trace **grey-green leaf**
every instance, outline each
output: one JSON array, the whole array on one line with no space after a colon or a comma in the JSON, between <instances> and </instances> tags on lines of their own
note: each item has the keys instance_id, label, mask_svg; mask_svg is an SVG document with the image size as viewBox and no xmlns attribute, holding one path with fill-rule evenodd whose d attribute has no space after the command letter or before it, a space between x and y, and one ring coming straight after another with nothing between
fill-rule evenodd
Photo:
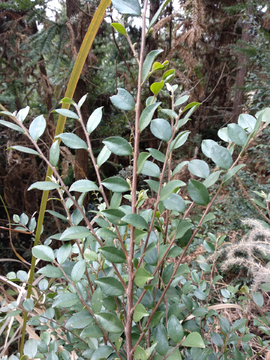
<instances>
[{"instance_id":1,"label":"grey-green leaf","mask_svg":"<svg viewBox=\"0 0 270 360\"><path fill-rule=\"evenodd\" d=\"M20 110L19 111L17 114L17 118L22 122L24 121L27 116L29 112L30 108L31 107L27 106L26 107Z\"/></svg>"},{"instance_id":2,"label":"grey-green leaf","mask_svg":"<svg viewBox=\"0 0 270 360\"><path fill-rule=\"evenodd\" d=\"M157 164L151 162L146 160L142 169L141 172L144 175L154 177L159 177L160 173L160 170Z\"/></svg>"},{"instance_id":3,"label":"grey-green leaf","mask_svg":"<svg viewBox=\"0 0 270 360\"><path fill-rule=\"evenodd\" d=\"M91 324L94 322L94 318L93 317L89 312L88 310L82 310L77 313L74 314L70 317L66 323L66 328L71 329L82 329Z\"/></svg>"},{"instance_id":4,"label":"grey-green leaf","mask_svg":"<svg viewBox=\"0 0 270 360\"><path fill-rule=\"evenodd\" d=\"M245 164L242 164L238 165L234 167L230 170L228 172L224 177L224 180L222 181L226 182L227 181L232 177L242 168L246 166Z\"/></svg>"},{"instance_id":5,"label":"grey-green leaf","mask_svg":"<svg viewBox=\"0 0 270 360\"><path fill-rule=\"evenodd\" d=\"M22 146L18 145L14 146L12 146L8 148L7 149L7 150L12 149L25 153L27 153L40 156L38 152L36 150Z\"/></svg>"},{"instance_id":6,"label":"grey-green leaf","mask_svg":"<svg viewBox=\"0 0 270 360\"><path fill-rule=\"evenodd\" d=\"M52 307L59 307L63 308L70 307L78 303L80 300L77 294L69 293L61 293L54 298L54 303L53 301Z\"/></svg>"},{"instance_id":7,"label":"grey-green leaf","mask_svg":"<svg viewBox=\"0 0 270 360\"><path fill-rule=\"evenodd\" d=\"M48 261L52 262L53 261L55 257L54 256L54 252L49 246L43 245L37 245L32 248L32 252L34 256L38 259L45 260L43 261Z\"/></svg>"},{"instance_id":8,"label":"grey-green leaf","mask_svg":"<svg viewBox=\"0 0 270 360\"><path fill-rule=\"evenodd\" d=\"M114 192L123 192L128 191L130 190L130 186L126 180L117 176L113 176L102 181L102 185L106 187L108 189Z\"/></svg>"},{"instance_id":9,"label":"grey-green leaf","mask_svg":"<svg viewBox=\"0 0 270 360\"><path fill-rule=\"evenodd\" d=\"M65 230L60 237L60 240L63 241L78 239L82 239L92 234L91 233L86 227L80 226L74 226Z\"/></svg>"},{"instance_id":10,"label":"grey-green leaf","mask_svg":"<svg viewBox=\"0 0 270 360\"><path fill-rule=\"evenodd\" d=\"M183 339L184 335L184 331L182 326L179 321L175 315L171 315L168 321L167 325L167 329L169 337L177 344Z\"/></svg>"},{"instance_id":11,"label":"grey-green leaf","mask_svg":"<svg viewBox=\"0 0 270 360\"><path fill-rule=\"evenodd\" d=\"M109 261L113 263L123 263L126 261L126 257L123 251L112 246L105 246L101 248L100 249L100 250L103 256Z\"/></svg>"},{"instance_id":12,"label":"grey-green leaf","mask_svg":"<svg viewBox=\"0 0 270 360\"><path fill-rule=\"evenodd\" d=\"M99 189L97 185L92 181L84 179L80 180L79 180L73 183L70 188L70 191L86 192L93 191L99 191Z\"/></svg>"},{"instance_id":13,"label":"grey-green leaf","mask_svg":"<svg viewBox=\"0 0 270 360\"><path fill-rule=\"evenodd\" d=\"M57 278L62 276L63 275L62 271L58 268L51 265L46 265L46 266L38 270L37 273L40 273L47 277L53 278Z\"/></svg>"},{"instance_id":14,"label":"grey-green leaf","mask_svg":"<svg viewBox=\"0 0 270 360\"><path fill-rule=\"evenodd\" d=\"M158 343L157 344L155 348L155 350L161 355L165 355L167 352L169 346L168 342L168 338L166 330L163 324L159 323L156 328L153 329L153 341Z\"/></svg>"},{"instance_id":15,"label":"grey-green leaf","mask_svg":"<svg viewBox=\"0 0 270 360\"><path fill-rule=\"evenodd\" d=\"M72 249L71 243L69 242L61 246L57 251L56 257L59 264L63 264L70 254Z\"/></svg>"},{"instance_id":16,"label":"grey-green leaf","mask_svg":"<svg viewBox=\"0 0 270 360\"><path fill-rule=\"evenodd\" d=\"M227 128L229 138L236 144L240 146L246 145L245 144L247 139L247 135L245 130L240 126L237 124L233 123L228 125Z\"/></svg>"},{"instance_id":17,"label":"grey-green leaf","mask_svg":"<svg viewBox=\"0 0 270 360\"><path fill-rule=\"evenodd\" d=\"M207 188L203 184L198 181L191 179L190 178L188 185L188 192L192 200L196 203L200 205L207 205L209 202L209 194Z\"/></svg>"},{"instance_id":18,"label":"grey-green leaf","mask_svg":"<svg viewBox=\"0 0 270 360\"><path fill-rule=\"evenodd\" d=\"M205 348L205 345L200 334L196 332L192 332L187 336L181 345L184 346L188 347L192 347Z\"/></svg>"},{"instance_id":19,"label":"grey-green leaf","mask_svg":"<svg viewBox=\"0 0 270 360\"><path fill-rule=\"evenodd\" d=\"M29 133L31 137L34 141L36 141L38 140L40 136L42 136L46 128L46 121L43 115L40 115L34 119L30 125L29 129Z\"/></svg>"},{"instance_id":20,"label":"grey-green leaf","mask_svg":"<svg viewBox=\"0 0 270 360\"><path fill-rule=\"evenodd\" d=\"M24 346L24 355L28 356L30 359L34 359L36 354L37 354L37 340L32 339L28 339L30 340L27 340Z\"/></svg>"},{"instance_id":21,"label":"grey-green leaf","mask_svg":"<svg viewBox=\"0 0 270 360\"><path fill-rule=\"evenodd\" d=\"M36 189L45 191L52 190L59 188L60 186L59 184L48 181L38 181L40 182L36 182L29 187L28 190Z\"/></svg>"},{"instance_id":22,"label":"grey-green leaf","mask_svg":"<svg viewBox=\"0 0 270 360\"><path fill-rule=\"evenodd\" d=\"M120 296L124 294L125 292L125 290L123 286L120 281L112 277L105 277L95 280L95 283L99 285L102 291L105 295L114 296Z\"/></svg>"},{"instance_id":23,"label":"grey-green leaf","mask_svg":"<svg viewBox=\"0 0 270 360\"><path fill-rule=\"evenodd\" d=\"M93 113L90 116L87 122L86 128L88 133L91 134L97 127L101 121L102 117L102 111L103 107L98 107L100 108L95 109Z\"/></svg>"},{"instance_id":24,"label":"grey-green leaf","mask_svg":"<svg viewBox=\"0 0 270 360\"><path fill-rule=\"evenodd\" d=\"M166 209L179 212L184 212L185 210L185 202L180 195L173 193L167 198L168 199L163 200L163 205L164 205Z\"/></svg>"},{"instance_id":25,"label":"grey-green leaf","mask_svg":"<svg viewBox=\"0 0 270 360\"><path fill-rule=\"evenodd\" d=\"M102 142L108 147L108 148L111 152L117 155L122 156L127 156L132 154L132 148L128 141L125 139L121 137L115 136L108 138Z\"/></svg>"},{"instance_id":26,"label":"grey-green leaf","mask_svg":"<svg viewBox=\"0 0 270 360\"><path fill-rule=\"evenodd\" d=\"M24 133L24 130L19 126L10 122L4 120L0 120L0 124L1 124L7 127L22 133Z\"/></svg>"},{"instance_id":27,"label":"grey-green leaf","mask_svg":"<svg viewBox=\"0 0 270 360\"><path fill-rule=\"evenodd\" d=\"M129 215L125 215L121 220L127 223L136 228L141 229L148 229L148 225L145 219L141 216L137 214L127 214Z\"/></svg>"},{"instance_id":28,"label":"grey-green leaf","mask_svg":"<svg viewBox=\"0 0 270 360\"><path fill-rule=\"evenodd\" d=\"M97 158L97 163L98 167L99 167L106 162L109 158L111 154L111 151L106 147L108 146L104 146L100 153L99 154Z\"/></svg>"},{"instance_id":29,"label":"grey-green leaf","mask_svg":"<svg viewBox=\"0 0 270 360\"><path fill-rule=\"evenodd\" d=\"M124 331L124 327L122 323L118 317L111 313L102 312L95 314L95 315L99 323L105 331L107 331L113 333L121 333Z\"/></svg>"},{"instance_id":30,"label":"grey-green leaf","mask_svg":"<svg viewBox=\"0 0 270 360\"><path fill-rule=\"evenodd\" d=\"M150 129L153 135L159 139L163 140L167 142L171 139L172 133L171 124L170 126L169 122L163 119L159 118L152 120L150 125Z\"/></svg>"},{"instance_id":31,"label":"grey-green leaf","mask_svg":"<svg viewBox=\"0 0 270 360\"><path fill-rule=\"evenodd\" d=\"M138 0L112 0L112 3L115 8L119 13L123 14L127 14L131 15L140 16L141 14L141 8L139 3Z\"/></svg>"},{"instance_id":32,"label":"grey-green leaf","mask_svg":"<svg viewBox=\"0 0 270 360\"><path fill-rule=\"evenodd\" d=\"M225 148L219 145L216 144L212 146L211 153L211 158L215 163L215 164L221 168L225 169L229 169L232 165L233 164L233 160L231 155L229 151Z\"/></svg>"},{"instance_id":33,"label":"grey-green leaf","mask_svg":"<svg viewBox=\"0 0 270 360\"><path fill-rule=\"evenodd\" d=\"M142 83L144 83L148 77L150 71L152 67L153 62L158 55L162 52L164 51L162 50L154 50L150 52L149 52L146 57L144 61L142 72Z\"/></svg>"},{"instance_id":34,"label":"grey-green leaf","mask_svg":"<svg viewBox=\"0 0 270 360\"><path fill-rule=\"evenodd\" d=\"M66 109L55 109L57 110L53 110L57 113L65 117L71 118L74 119L79 120L79 116L77 114L70 110Z\"/></svg>"},{"instance_id":35,"label":"grey-green leaf","mask_svg":"<svg viewBox=\"0 0 270 360\"><path fill-rule=\"evenodd\" d=\"M58 163L59 159L60 153L59 141L57 139L51 146L49 156L49 160L52 166L56 167Z\"/></svg>"},{"instance_id":36,"label":"grey-green leaf","mask_svg":"<svg viewBox=\"0 0 270 360\"><path fill-rule=\"evenodd\" d=\"M73 268L71 274L71 279L76 283L81 280L82 277L85 271L86 267L86 263L84 259L82 259L77 262Z\"/></svg>"},{"instance_id":37,"label":"grey-green leaf","mask_svg":"<svg viewBox=\"0 0 270 360\"><path fill-rule=\"evenodd\" d=\"M86 149L87 151L87 144L79 137L75 134L69 133L63 133L59 135L55 138L60 138L64 143L66 146L72 149Z\"/></svg>"},{"instance_id":38,"label":"grey-green leaf","mask_svg":"<svg viewBox=\"0 0 270 360\"><path fill-rule=\"evenodd\" d=\"M156 102L158 103L154 103L148 106L142 111L139 121L139 128L141 132L149 125L156 110L161 103L162 102Z\"/></svg>"},{"instance_id":39,"label":"grey-green leaf","mask_svg":"<svg viewBox=\"0 0 270 360\"><path fill-rule=\"evenodd\" d=\"M255 127L257 119L251 115L247 114L240 114L239 118L238 119L238 123L241 127L247 131L247 132L252 133Z\"/></svg>"},{"instance_id":40,"label":"grey-green leaf","mask_svg":"<svg viewBox=\"0 0 270 360\"><path fill-rule=\"evenodd\" d=\"M191 173L196 176L202 178L206 178L209 176L210 172L208 164L204 161L203 160L193 159L195 160L191 160L188 164L188 168Z\"/></svg>"},{"instance_id":41,"label":"grey-green leaf","mask_svg":"<svg viewBox=\"0 0 270 360\"><path fill-rule=\"evenodd\" d=\"M110 99L114 106L122 110L124 110L129 111L134 109L135 105L134 99L133 98L125 89L119 88L118 87L118 91L117 95L111 96Z\"/></svg>"}]
</instances>

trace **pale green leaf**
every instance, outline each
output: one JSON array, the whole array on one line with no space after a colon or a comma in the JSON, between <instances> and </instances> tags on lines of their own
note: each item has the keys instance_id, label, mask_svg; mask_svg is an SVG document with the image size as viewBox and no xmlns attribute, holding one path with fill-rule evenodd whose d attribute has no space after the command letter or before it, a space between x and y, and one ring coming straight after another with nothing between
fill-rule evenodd
<instances>
[{"instance_id":1,"label":"pale green leaf","mask_svg":"<svg viewBox=\"0 0 270 360\"><path fill-rule=\"evenodd\" d=\"M55 257L54 255L54 251L49 246L43 245L37 245L33 247L32 250L33 255L38 259L40 259L46 261L52 262L53 261Z\"/></svg>"},{"instance_id":2,"label":"pale green leaf","mask_svg":"<svg viewBox=\"0 0 270 360\"><path fill-rule=\"evenodd\" d=\"M40 182L36 182L29 187L28 190L36 189L45 191L52 190L59 188L60 186L59 184L48 181L38 181Z\"/></svg>"},{"instance_id":3,"label":"pale green leaf","mask_svg":"<svg viewBox=\"0 0 270 360\"><path fill-rule=\"evenodd\" d=\"M145 59L143 64L142 75L142 83L144 83L148 77L153 63L155 59L163 50L153 50L148 53Z\"/></svg>"},{"instance_id":4,"label":"pale green leaf","mask_svg":"<svg viewBox=\"0 0 270 360\"><path fill-rule=\"evenodd\" d=\"M98 167L99 167L106 162L109 158L111 154L111 151L106 147L108 146L104 146L100 153L99 154L97 158L97 163Z\"/></svg>"},{"instance_id":5,"label":"pale green leaf","mask_svg":"<svg viewBox=\"0 0 270 360\"><path fill-rule=\"evenodd\" d=\"M100 312L96 314L95 315L99 323L105 331L113 333L121 333L124 331L124 327L122 323L119 318L115 315L111 313L104 312Z\"/></svg>"},{"instance_id":6,"label":"pale green leaf","mask_svg":"<svg viewBox=\"0 0 270 360\"><path fill-rule=\"evenodd\" d=\"M159 139L163 140L167 142L171 139L172 135L172 131L171 126L168 121L165 120L160 118L158 118L153 120L152 120L150 125L150 129L153 135Z\"/></svg>"},{"instance_id":7,"label":"pale green leaf","mask_svg":"<svg viewBox=\"0 0 270 360\"><path fill-rule=\"evenodd\" d=\"M135 103L133 98L126 90L121 88L117 88L118 92L117 95L114 95L110 97L110 99L114 106L122 110L129 111L134 109L135 107Z\"/></svg>"},{"instance_id":8,"label":"pale green leaf","mask_svg":"<svg viewBox=\"0 0 270 360\"><path fill-rule=\"evenodd\" d=\"M115 136L108 138L102 142L108 147L108 148L111 152L117 155L122 156L127 156L132 154L132 148L128 141L125 139L121 137Z\"/></svg>"},{"instance_id":9,"label":"pale green leaf","mask_svg":"<svg viewBox=\"0 0 270 360\"><path fill-rule=\"evenodd\" d=\"M181 345L184 346L188 347L192 347L205 348L205 345L202 339L200 334L196 332L193 332L189 334L182 343Z\"/></svg>"},{"instance_id":10,"label":"pale green leaf","mask_svg":"<svg viewBox=\"0 0 270 360\"><path fill-rule=\"evenodd\" d=\"M29 133L31 137L34 141L36 141L38 140L40 136L42 136L46 128L46 121L43 115L39 115L41 116L36 117L31 123L29 127Z\"/></svg>"},{"instance_id":11,"label":"pale green leaf","mask_svg":"<svg viewBox=\"0 0 270 360\"><path fill-rule=\"evenodd\" d=\"M66 109L57 109L53 111L65 117L74 119L79 120L79 116L77 114L70 110Z\"/></svg>"},{"instance_id":12,"label":"pale green leaf","mask_svg":"<svg viewBox=\"0 0 270 360\"><path fill-rule=\"evenodd\" d=\"M139 121L139 129L141 132L149 125L156 110L161 103L162 102L156 102L158 103L154 103L148 106L142 111Z\"/></svg>"},{"instance_id":13,"label":"pale green leaf","mask_svg":"<svg viewBox=\"0 0 270 360\"><path fill-rule=\"evenodd\" d=\"M64 143L66 146L72 149L86 149L87 151L87 144L79 137L75 134L69 133L63 133L58 135L57 134L56 138L60 138Z\"/></svg>"},{"instance_id":14,"label":"pale green leaf","mask_svg":"<svg viewBox=\"0 0 270 360\"><path fill-rule=\"evenodd\" d=\"M86 227L80 226L74 226L65 230L60 237L60 240L63 241L73 240L78 239L82 239L90 235L91 235L91 233Z\"/></svg>"},{"instance_id":15,"label":"pale green leaf","mask_svg":"<svg viewBox=\"0 0 270 360\"><path fill-rule=\"evenodd\" d=\"M102 111L103 107L98 107L100 108L95 109L93 113L92 113L88 119L86 127L88 133L91 134L97 127L101 121L102 117Z\"/></svg>"},{"instance_id":16,"label":"pale green leaf","mask_svg":"<svg viewBox=\"0 0 270 360\"><path fill-rule=\"evenodd\" d=\"M138 0L112 0L112 3L116 10L121 14L127 14L136 16L140 16L141 15L141 11L140 2L139 4Z\"/></svg>"},{"instance_id":17,"label":"pale green leaf","mask_svg":"<svg viewBox=\"0 0 270 360\"><path fill-rule=\"evenodd\" d=\"M84 259L77 261L71 272L71 278L74 283L78 283L76 282L80 281L83 276L86 269L86 262Z\"/></svg>"},{"instance_id":18,"label":"pale green leaf","mask_svg":"<svg viewBox=\"0 0 270 360\"><path fill-rule=\"evenodd\" d=\"M148 271L147 272L144 268L140 268L136 271L135 276L135 280L134 278L135 284L139 287L145 286L144 285L145 283L154 278L153 277Z\"/></svg>"},{"instance_id":19,"label":"pale green leaf","mask_svg":"<svg viewBox=\"0 0 270 360\"><path fill-rule=\"evenodd\" d=\"M79 180L73 183L70 188L70 191L86 192L93 191L99 191L99 189L97 185L92 181L84 179L80 180Z\"/></svg>"}]
</instances>

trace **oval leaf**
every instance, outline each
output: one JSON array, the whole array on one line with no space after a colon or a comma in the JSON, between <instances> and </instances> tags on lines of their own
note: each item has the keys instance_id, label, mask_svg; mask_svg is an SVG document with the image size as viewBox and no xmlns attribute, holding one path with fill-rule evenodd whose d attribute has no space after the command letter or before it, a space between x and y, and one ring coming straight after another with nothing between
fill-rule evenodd
<instances>
[{"instance_id":1,"label":"oval leaf","mask_svg":"<svg viewBox=\"0 0 270 360\"><path fill-rule=\"evenodd\" d=\"M24 130L19 126L10 122L4 120L0 120L0 124L1 124L7 127L22 133L24 133Z\"/></svg>"},{"instance_id":2,"label":"oval leaf","mask_svg":"<svg viewBox=\"0 0 270 360\"><path fill-rule=\"evenodd\" d=\"M114 263L124 263L126 260L125 253L124 255L123 251L116 248L112 246L106 246L99 249L105 258L106 259L111 262Z\"/></svg>"},{"instance_id":3,"label":"oval leaf","mask_svg":"<svg viewBox=\"0 0 270 360\"><path fill-rule=\"evenodd\" d=\"M119 296L124 294L125 292L125 290L123 286L120 281L112 277L103 277L105 278L100 278L95 281L95 283L99 285L102 291L105 295L114 296Z\"/></svg>"},{"instance_id":4,"label":"oval leaf","mask_svg":"<svg viewBox=\"0 0 270 360\"><path fill-rule=\"evenodd\" d=\"M80 260L76 263L71 272L71 278L75 283L81 280L82 277L85 271L86 267L86 263L84 259Z\"/></svg>"},{"instance_id":5,"label":"oval leaf","mask_svg":"<svg viewBox=\"0 0 270 360\"><path fill-rule=\"evenodd\" d=\"M256 118L251 115L247 114L240 114L239 118L238 119L238 124L245 130L250 133L252 133L255 128L256 122L257 121Z\"/></svg>"},{"instance_id":6,"label":"oval leaf","mask_svg":"<svg viewBox=\"0 0 270 360\"><path fill-rule=\"evenodd\" d=\"M206 178L209 176L210 172L209 166L208 165L205 161L196 159L192 160L188 163L188 168L191 173L196 176L202 178Z\"/></svg>"},{"instance_id":7,"label":"oval leaf","mask_svg":"<svg viewBox=\"0 0 270 360\"><path fill-rule=\"evenodd\" d=\"M102 142L108 147L108 148L111 152L117 155L123 156L127 156L132 154L132 148L128 141L121 137L115 136L108 138Z\"/></svg>"},{"instance_id":8,"label":"oval leaf","mask_svg":"<svg viewBox=\"0 0 270 360\"><path fill-rule=\"evenodd\" d=\"M74 119L79 120L79 116L77 114L70 110L66 109L57 109L53 111L65 117L66 117Z\"/></svg>"},{"instance_id":9,"label":"oval leaf","mask_svg":"<svg viewBox=\"0 0 270 360\"><path fill-rule=\"evenodd\" d=\"M45 260L43 261L48 261L52 262L53 261L55 257L54 256L54 252L49 246L43 245L37 245L32 248L32 252L34 256L38 259Z\"/></svg>"},{"instance_id":10,"label":"oval leaf","mask_svg":"<svg viewBox=\"0 0 270 360\"><path fill-rule=\"evenodd\" d=\"M87 122L86 128L88 133L90 134L91 133L95 130L101 121L102 117L102 108L104 107L100 107L96 109L95 109L93 113L90 116Z\"/></svg>"},{"instance_id":11,"label":"oval leaf","mask_svg":"<svg viewBox=\"0 0 270 360\"><path fill-rule=\"evenodd\" d=\"M192 180L189 180L188 188L188 192L192 200L196 203L200 205L207 205L209 202L209 194L207 188L201 183L195 180L191 179Z\"/></svg>"},{"instance_id":12,"label":"oval leaf","mask_svg":"<svg viewBox=\"0 0 270 360\"><path fill-rule=\"evenodd\" d=\"M143 110L139 120L139 129L141 132L149 125L156 110L161 103L162 102L158 102L148 106Z\"/></svg>"},{"instance_id":13,"label":"oval leaf","mask_svg":"<svg viewBox=\"0 0 270 360\"><path fill-rule=\"evenodd\" d=\"M148 77L151 69L152 67L153 62L158 55L162 52L164 51L162 50L154 50L150 52L149 52L146 57L143 64L142 75L142 83L144 83Z\"/></svg>"},{"instance_id":14,"label":"oval leaf","mask_svg":"<svg viewBox=\"0 0 270 360\"><path fill-rule=\"evenodd\" d=\"M138 0L112 0L112 3L115 8L119 13L123 14L127 14L131 15L140 16L141 14L141 8L139 3Z\"/></svg>"},{"instance_id":15,"label":"oval leaf","mask_svg":"<svg viewBox=\"0 0 270 360\"><path fill-rule=\"evenodd\" d=\"M34 141L36 141L38 140L40 136L42 136L46 128L46 121L43 115L40 115L34 119L30 125L29 129L29 133L31 137Z\"/></svg>"},{"instance_id":16,"label":"oval leaf","mask_svg":"<svg viewBox=\"0 0 270 360\"><path fill-rule=\"evenodd\" d=\"M127 110L125 111L133 110L135 106L135 103L133 98L125 89L119 88L118 87L118 91L117 95L111 96L110 99L114 106L122 110Z\"/></svg>"},{"instance_id":17,"label":"oval leaf","mask_svg":"<svg viewBox=\"0 0 270 360\"><path fill-rule=\"evenodd\" d=\"M100 153L99 154L97 158L97 163L98 167L99 167L106 162L109 158L111 154L111 151L106 147L108 146L104 146Z\"/></svg>"},{"instance_id":18,"label":"oval leaf","mask_svg":"<svg viewBox=\"0 0 270 360\"><path fill-rule=\"evenodd\" d=\"M215 163L215 164L221 168L226 169L228 170L232 165L233 164L233 160L231 155L229 151L225 148L219 145L216 144L212 147L211 152L211 158Z\"/></svg>"},{"instance_id":19,"label":"oval leaf","mask_svg":"<svg viewBox=\"0 0 270 360\"><path fill-rule=\"evenodd\" d=\"M118 32L123 35L126 35L126 31L123 25L118 23L111 23L111 26Z\"/></svg>"},{"instance_id":20,"label":"oval leaf","mask_svg":"<svg viewBox=\"0 0 270 360\"><path fill-rule=\"evenodd\" d=\"M79 180L73 183L70 188L70 191L86 192L93 191L99 191L99 189L97 185L93 182L89 180L83 179L84 180Z\"/></svg>"},{"instance_id":21,"label":"oval leaf","mask_svg":"<svg viewBox=\"0 0 270 360\"><path fill-rule=\"evenodd\" d=\"M141 229L148 229L148 225L145 219L141 216L137 214L128 214L121 219L122 221L127 223L136 228Z\"/></svg>"},{"instance_id":22,"label":"oval leaf","mask_svg":"<svg viewBox=\"0 0 270 360\"><path fill-rule=\"evenodd\" d=\"M188 347L192 347L205 348L205 345L202 339L200 334L196 332L192 332L194 333L190 333L182 343L181 345L184 346Z\"/></svg>"},{"instance_id":23,"label":"oval leaf","mask_svg":"<svg viewBox=\"0 0 270 360\"><path fill-rule=\"evenodd\" d=\"M92 234L91 233L86 227L80 226L74 226L65 230L60 237L60 240L63 241L78 239L82 239Z\"/></svg>"},{"instance_id":24,"label":"oval leaf","mask_svg":"<svg viewBox=\"0 0 270 360\"><path fill-rule=\"evenodd\" d=\"M139 268L136 272L134 281L137 286L140 287L144 286L145 283L150 280L153 279L153 276L147 271L143 268Z\"/></svg>"},{"instance_id":25,"label":"oval leaf","mask_svg":"<svg viewBox=\"0 0 270 360\"><path fill-rule=\"evenodd\" d=\"M157 137L157 138L165 141L169 141L170 140L172 135L172 131L171 126L167 120L157 118L151 121L150 129L153 135Z\"/></svg>"},{"instance_id":26,"label":"oval leaf","mask_svg":"<svg viewBox=\"0 0 270 360\"><path fill-rule=\"evenodd\" d=\"M72 149L88 149L86 143L79 137L75 134L69 133L63 133L59 135L55 138L60 138L64 143L66 146Z\"/></svg>"},{"instance_id":27,"label":"oval leaf","mask_svg":"<svg viewBox=\"0 0 270 360\"><path fill-rule=\"evenodd\" d=\"M7 150L12 149L25 153L27 153L40 156L38 152L36 150L22 146L17 145L15 146L14 146L7 148Z\"/></svg>"},{"instance_id":28,"label":"oval leaf","mask_svg":"<svg viewBox=\"0 0 270 360\"><path fill-rule=\"evenodd\" d=\"M49 160L52 166L56 167L58 163L60 154L60 149L59 142L57 139L52 145L50 149L49 158Z\"/></svg>"},{"instance_id":29,"label":"oval leaf","mask_svg":"<svg viewBox=\"0 0 270 360\"><path fill-rule=\"evenodd\" d=\"M228 135L231 140L236 144L240 146L246 145L245 144L247 139L247 135L245 130L240 126L237 124L229 124L227 127Z\"/></svg>"},{"instance_id":30,"label":"oval leaf","mask_svg":"<svg viewBox=\"0 0 270 360\"><path fill-rule=\"evenodd\" d=\"M114 192L123 192L128 191L130 190L130 186L126 180L117 176L113 176L102 181L102 185L106 187L108 189Z\"/></svg>"},{"instance_id":31,"label":"oval leaf","mask_svg":"<svg viewBox=\"0 0 270 360\"><path fill-rule=\"evenodd\" d=\"M60 187L60 185L59 184L48 181L40 181L31 185L28 189L28 191L34 189L36 189L46 191L56 189Z\"/></svg>"},{"instance_id":32,"label":"oval leaf","mask_svg":"<svg viewBox=\"0 0 270 360\"><path fill-rule=\"evenodd\" d=\"M143 317L148 316L149 316L149 314L146 310L144 306L141 304L137 304L134 310L133 319L133 321L137 322L143 318Z\"/></svg>"},{"instance_id":33,"label":"oval leaf","mask_svg":"<svg viewBox=\"0 0 270 360\"><path fill-rule=\"evenodd\" d=\"M97 320L104 330L113 333L121 333L124 331L124 327L122 323L118 317L111 313L101 312L96 314L95 315Z\"/></svg>"},{"instance_id":34,"label":"oval leaf","mask_svg":"<svg viewBox=\"0 0 270 360\"><path fill-rule=\"evenodd\" d=\"M144 175L154 177L159 177L160 173L160 170L157 164L154 163L146 160L142 169L141 172Z\"/></svg>"},{"instance_id":35,"label":"oval leaf","mask_svg":"<svg viewBox=\"0 0 270 360\"><path fill-rule=\"evenodd\" d=\"M172 315L169 319L167 325L167 329L169 337L177 344L183 339L184 335L184 331L182 326L179 321L175 315Z\"/></svg>"}]
</instances>

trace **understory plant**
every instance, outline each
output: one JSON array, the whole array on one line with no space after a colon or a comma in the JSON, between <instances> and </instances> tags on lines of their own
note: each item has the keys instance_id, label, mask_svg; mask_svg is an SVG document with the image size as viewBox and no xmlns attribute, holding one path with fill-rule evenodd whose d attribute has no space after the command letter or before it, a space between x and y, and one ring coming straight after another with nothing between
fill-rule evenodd
<instances>
[{"instance_id":1,"label":"understory plant","mask_svg":"<svg viewBox=\"0 0 270 360\"><path fill-rule=\"evenodd\" d=\"M120 22L111 25L128 40L138 64L138 86L133 95L121 87L111 98L113 105L125 114L131 125L132 143L116 135L103 140L103 147L96 158L93 153L91 135L102 121L102 108L97 108L90 116L85 126L80 110L87 94L77 104L67 96L60 102L72 106L72 110L58 108L55 113L80 121L86 139L79 138L76 134L63 132L56 135L47 158L38 144L47 126L43 114L31 121L29 127L25 125L29 106L13 114L3 111L13 122L2 119L0 123L21 133L31 141L32 147L13 146L12 149L39 156L51 170L51 174L46 180L33 183L28 190L37 189L51 192L50 200L63 204L63 213L47 210L49 214L61 220L64 230L53 234L32 247L35 275L31 282L26 272L11 273L0 279L13 290L5 298L1 298L1 323L7 334L1 356L14 360L18 358L65 359L75 358L96 360L101 359L240 359L252 358L254 354L248 342L256 336L248 331L247 315L240 304L230 303L239 287L216 290L222 277L216 274L215 263L209 265L202 253L196 253L194 259L188 260L188 249L208 221L214 218L211 207L226 184L245 164L239 162L250 145L269 123L268 110L262 110L254 117L247 114L241 114L237 123L228 124L217 133L227 148L212 140L202 140L201 151L209 159L209 163L199 159L185 160L174 166L174 156L193 134L183 128L200 103L187 104L188 96L178 95L177 86L173 85L174 69L168 69L169 61L156 61L162 50L153 50L145 57L146 22L147 0L142 12L142 34L139 56L130 41L125 28ZM68 188L62 179L58 167L62 143L71 149L86 149L96 173L96 182L85 179L76 181ZM131 176L125 179L119 176L101 177L100 168L106 164L112 154L130 158ZM28 337L21 347L21 354L6 354L9 345L17 338L22 312L27 320L25 327ZM160 147L140 152L140 137L149 125L153 136L157 138ZM35 236L36 220L23 214L12 218L17 228L27 230ZM140 3L134 1L113 2L119 12L141 16ZM204 241L204 252L216 253L226 237L209 234L209 239ZM218 311L235 307L243 315L232 323ZM98 210L91 210L91 218L84 206L84 200L89 191L96 202ZM143 103L141 94L150 76L155 79L150 88L152 95ZM148 190L138 188L138 177L145 175ZM252 301L262 306L257 296L249 298L247 289L241 302ZM181 169L188 168L190 175L188 182L181 181ZM171 107L165 108L161 100L165 97L170 99ZM162 5L153 20L162 12ZM262 341L261 348L269 346ZM190 264L196 260L196 267ZM268 322L269 315L264 315Z\"/></svg>"}]
</instances>

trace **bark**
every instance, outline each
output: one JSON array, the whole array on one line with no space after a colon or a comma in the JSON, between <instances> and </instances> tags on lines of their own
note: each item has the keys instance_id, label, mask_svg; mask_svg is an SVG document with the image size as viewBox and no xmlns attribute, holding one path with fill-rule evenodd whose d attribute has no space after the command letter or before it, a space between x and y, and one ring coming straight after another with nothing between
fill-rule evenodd
<instances>
[{"instance_id":1,"label":"bark","mask_svg":"<svg viewBox=\"0 0 270 360\"><path fill-rule=\"evenodd\" d=\"M236 90L234 98L233 109L232 121L237 122L239 116L242 112L243 107L244 103L244 95L245 93L244 88L246 81L246 77L248 69L248 59L247 55L242 52L239 52L238 57L238 69L236 77ZM241 41L247 43L251 40L250 29L251 24L247 22L247 19L244 19L242 25L242 32Z\"/></svg>"}]
</instances>

